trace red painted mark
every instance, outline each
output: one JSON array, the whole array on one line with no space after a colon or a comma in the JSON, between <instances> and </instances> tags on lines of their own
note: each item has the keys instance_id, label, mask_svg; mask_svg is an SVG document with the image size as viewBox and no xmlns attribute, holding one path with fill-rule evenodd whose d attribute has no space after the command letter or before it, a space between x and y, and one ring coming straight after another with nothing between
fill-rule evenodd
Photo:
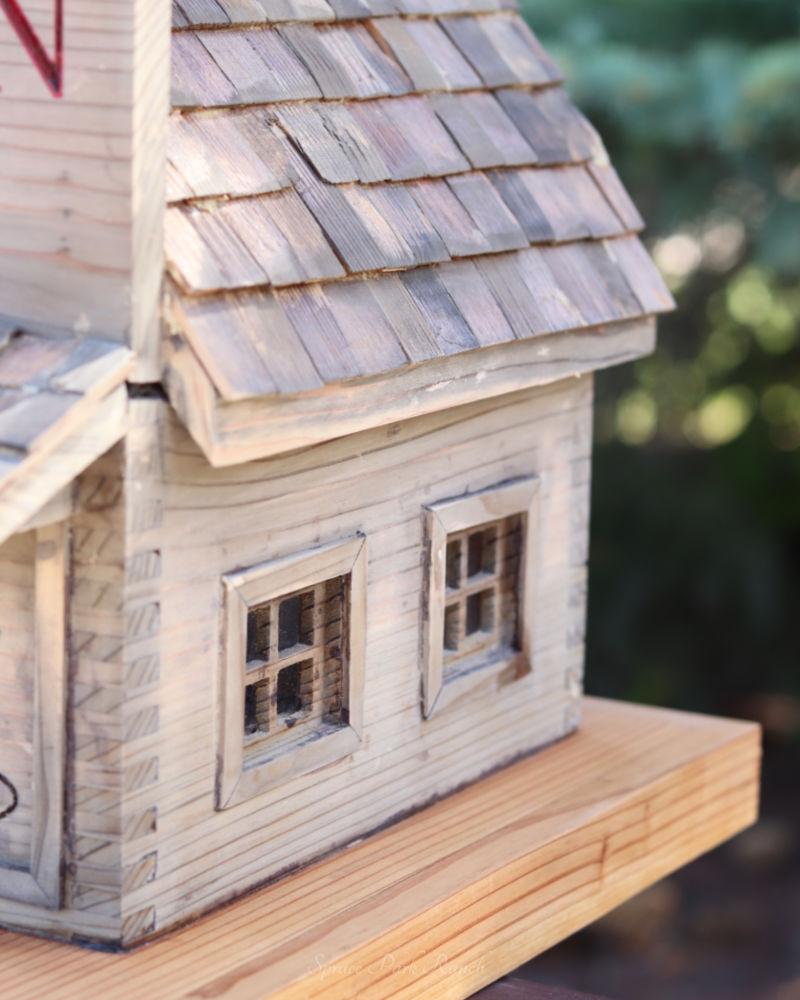
<instances>
[{"instance_id":1,"label":"red painted mark","mask_svg":"<svg viewBox=\"0 0 800 1000\"><path fill-rule=\"evenodd\" d=\"M54 37L54 56L50 56L24 13L19 5L19 0L0 0L0 8L6 15L21 42L52 94L58 98L63 95L63 0L55 0Z\"/></svg>"}]
</instances>

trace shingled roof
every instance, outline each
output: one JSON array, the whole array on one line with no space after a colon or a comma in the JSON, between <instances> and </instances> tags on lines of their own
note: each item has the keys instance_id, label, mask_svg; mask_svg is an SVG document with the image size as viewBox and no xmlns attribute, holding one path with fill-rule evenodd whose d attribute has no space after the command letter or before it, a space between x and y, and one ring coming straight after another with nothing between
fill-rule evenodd
<instances>
[{"instance_id":1,"label":"shingled roof","mask_svg":"<svg viewBox=\"0 0 800 1000\"><path fill-rule=\"evenodd\" d=\"M172 372L168 379L172 398L213 461L233 461L274 450L267 442L223 456L218 408L258 398L272 405L332 386L354 386L420 366L433 367L440 379L446 359L463 356L475 372L485 363L486 349L568 331L601 331L672 307L670 297L636 235L643 223L612 168L596 131L569 101L556 67L518 13L503 0L176 0L173 5L173 113L170 120L166 249L171 288ZM371 406L347 430L393 419ZM308 430L280 447L309 443L320 435ZM415 376L407 385L418 394L425 380Z\"/></svg>"},{"instance_id":2,"label":"shingled roof","mask_svg":"<svg viewBox=\"0 0 800 1000\"><path fill-rule=\"evenodd\" d=\"M126 390L122 384L131 367L131 352L124 346L93 338L56 339L30 333L0 320L0 543L20 528L66 485L125 434Z\"/></svg>"}]
</instances>

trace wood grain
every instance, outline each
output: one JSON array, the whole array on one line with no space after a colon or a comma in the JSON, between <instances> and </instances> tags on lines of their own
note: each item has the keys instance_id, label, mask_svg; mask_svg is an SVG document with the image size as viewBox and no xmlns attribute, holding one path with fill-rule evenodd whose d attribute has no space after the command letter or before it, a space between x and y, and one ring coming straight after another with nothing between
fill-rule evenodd
<instances>
[{"instance_id":1,"label":"wood grain","mask_svg":"<svg viewBox=\"0 0 800 1000\"><path fill-rule=\"evenodd\" d=\"M655 325L652 318L628 323L612 323L588 333L575 331L503 344L481 353L480 365L471 351L452 355L419 365L341 385L338 391L247 399L230 395L231 403L220 404L216 391L226 386L213 366L214 382L192 353L178 341L171 344L168 391L178 414L213 465L227 465L275 454L423 414L431 413L618 364L650 353L655 347ZM277 316L271 336L281 329ZM300 358L296 351L286 361ZM305 353L305 364L312 364Z\"/></svg>"},{"instance_id":2,"label":"wood grain","mask_svg":"<svg viewBox=\"0 0 800 1000\"><path fill-rule=\"evenodd\" d=\"M0 967L6 1000L67 1000L79 990L99 993L109 1000L204 998L224 1000L296 1000L304 997L465 998L752 822L757 810L759 733L752 724L587 699L581 731L567 740L486 779L383 832L224 910L167 940L127 956L110 956L7 933L0 935Z\"/></svg>"},{"instance_id":3,"label":"wood grain","mask_svg":"<svg viewBox=\"0 0 800 1000\"><path fill-rule=\"evenodd\" d=\"M346 842L533 746L551 741L575 726L582 654L592 382L573 378L556 385L380 428L287 455L223 470L211 468L162 400L132 399L129 419L136 430L124 448L124 483L108 482L108 507L80 514L80 581L73 629L79 632L81 681L74 726L80 740L74 823L83 855L70 878L70 908L48 916L3 910L6 921L55 933L83 933L90 918L106 918L100 940L133 942L152 930L161 931ZM350 538L367 535L362 740L342 758L313 773L291 776L292 754L281 758L287 780L264 790L251 785L249 797L221 813L215 807L221 576ZM539 472L543 489L538 612L534 655L540 670L512 682L493 677L493 686L425 721L420 713L420 655L424 504ZM156 758L158 778L121 796L116 790ZM136 685L126 677L146 675L153 665L155 680ZM110 530L119 524L132 525L120 538Z\"/></svg>"},{"instance_id":4,"label":"wood grain","mask_svg":"<svg viewBox=\"0 0 800 1000\"><path fill-rule=\"evenodd\" d=\"M120 385L132 369L131 351L116 343L89 338L50 339L17 332L0 351L0 440L6 451L0 470L0 542L34 518L38 511L124 433L126 390Z\"/></svg>"},{"instance_id":5,"label":"wood grain","mask_svg":"<svg viewBox=\"0 0 800 1000\"><path fill-rule=\"evenodd\" d=\"M91 0L64 3L65 68L63 97L52 98L4 17L0 17L0 78L3 90L0 112L4 173L0 183L0 312L35 328L36 323L67 334L75 330L131 344L139 353L138 378L158 378L160 341L159 310L163 266L161 229L164 206L165 150L169 83L169 0L120 0L112 10Z\"/></svg>"}]
</instances>

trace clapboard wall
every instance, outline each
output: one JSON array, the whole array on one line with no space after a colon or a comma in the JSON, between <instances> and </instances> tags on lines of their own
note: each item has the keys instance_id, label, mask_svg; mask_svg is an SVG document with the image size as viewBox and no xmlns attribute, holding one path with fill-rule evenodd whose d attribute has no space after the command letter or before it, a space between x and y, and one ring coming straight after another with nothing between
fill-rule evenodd
<instances>
[{"instance_id":1,"label":"clapboard wall","mask_svg":"<svg viewBox=\"0 0 800 1000\"><path fill-rule=\"evenodd\" d=\"M139 534L142 550L158 554L159 571L138 594L161 624L150 645L160 661L158 728L139 749L158 756L158 781L135 798L154 810L152 831L143 838L138 851L153 858L152 878L123 896L123 912L152 911L148 930L160 931L353 838L531 748L575 728L583 654L592 382L584 377L371 431L284 456L227 469L212 469L161 400L133 400L146 453L163 455L161 495L149 497L159 512L148 533ZM352 535L364 531L368 540L367 635L364 742L353 756L220 812L214 809L221 574ZM423 506L529 473L542 476L542 524L534 672L493 694L452 706L424 723L421 718L419 658L423 572ZM143 457L142 468L152 470L153 458Z\"/></svg>"},{"instance_id":2,"label":"clapboard wall","mask_svg":"<svg viewBox=\"0 0 800 1000\"><path fill-rule=\"evenodd\" d=\"M67 811L62 909L48 911L2 899L2 924L74 939L127 945L151 936L351 840L577 726L583 658L592 387L589 375L413 419L259 462L214 470L161 398L131 398L128 437L80 477L71 529ZM368 571L364 740L355 755L221 811L215 811L221 576L231 571L359 533L367 534ZM532 473L542 477L534 672L493 692L455 703L423 722L420 710L420 649L423 578L423 506Z\"/></svg>"},{"instance_id":3,"label":"clapboard wall","mask_svg":"<svg viewBox=\"0 0 800 1000\"><path fill-rule=\"evenodd\" d=\"M14 787L18 798L16 808L0 821L0 862L27 866L31 851L34 654L34 581L35 533L30 531L11 536L0 548L0 771ZM8 786L0 787L0 812L11 806L13 800Z\"/></svg>"}]
</instances>

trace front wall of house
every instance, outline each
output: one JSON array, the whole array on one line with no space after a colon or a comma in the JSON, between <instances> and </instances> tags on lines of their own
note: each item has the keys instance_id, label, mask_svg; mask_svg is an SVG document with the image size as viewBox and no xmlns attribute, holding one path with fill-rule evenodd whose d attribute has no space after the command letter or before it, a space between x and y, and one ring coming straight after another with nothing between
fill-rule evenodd
<instances>
[{"instance_id":1,"label":"front wall of house","mask_svg":"<svg viewBox=\"0 0 800 1000\"><path fill-rule=\"evenodd\" d=\"M28 867L31 852L34 665L34 582L35 534L29 531L13 535L0 546L0 776L0 865Z\"/></svg>"},{"instance_id":2,"label":"front wall of house","mask_svg":"<svg viewBox=\"0 0 800 1000\"><path fill-rule=\"evenodd\" d=\"M139 855L153 857L152 877L124 897L124 911L152 913L149 930L163 929L374 828L393 817L573 728L577 721L577 691L582 667L591 422L591 379L582 378L394 425L286 456L227 469L213 469L164 405L142 400L142 408L159 426L142 435L144 468L152 467L146 456L164 442L163 495L146 502L158 512L140 536L142 552L158 553L159 572L148 584L153 600L137 597L160 621L160 639L141 643L137 657L157 655L160 662L158 732L149 737L150 752L158 754L158 781L137 795L138 807L153 806L153 829L140 844ZM232 571L362 533L368 537L366 670L363 743L354 755L220 811L215 811L221 576ZM539 585L533 673L491 694L456 703L424 722L420 712L420 654L424 505L532 473L542 477Z\"/></svg>"}]
</instances>

